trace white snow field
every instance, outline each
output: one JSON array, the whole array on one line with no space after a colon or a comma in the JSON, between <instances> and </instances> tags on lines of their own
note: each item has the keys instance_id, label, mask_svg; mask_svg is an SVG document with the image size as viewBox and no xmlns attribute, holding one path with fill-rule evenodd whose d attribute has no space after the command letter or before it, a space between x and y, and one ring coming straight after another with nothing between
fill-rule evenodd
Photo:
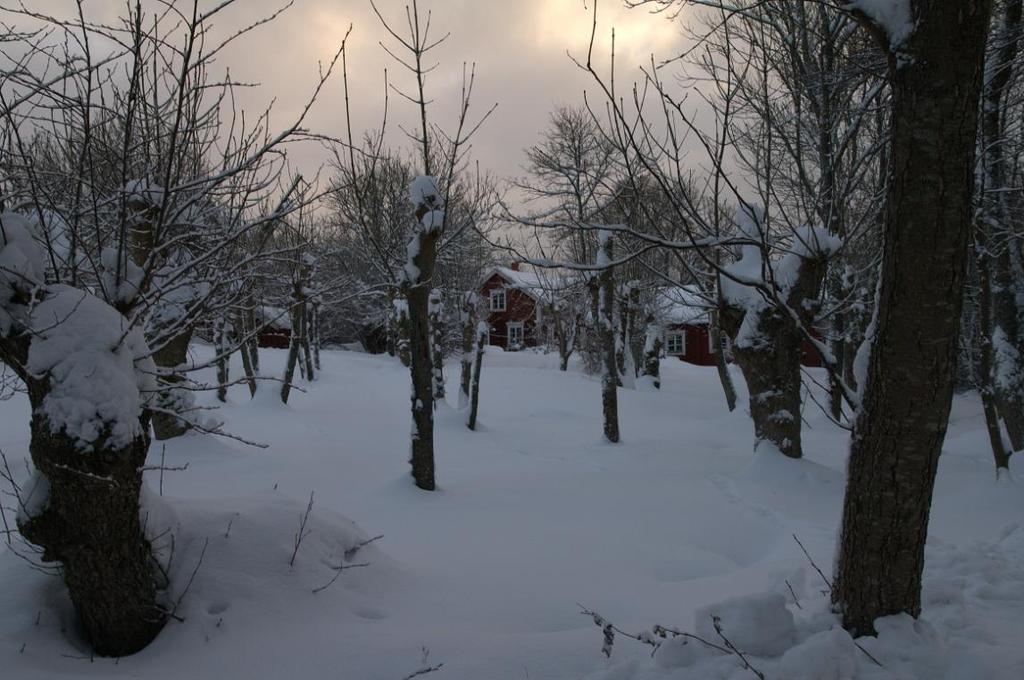
<instances>
[{"instance_id":1,"label":"white snow field","mask_svg":"<svg viewBox=\"0 0 1024 680\"><path fill-rule=\"evenodd\" d=\"M599 384L578 372L559 373L556 355L490 352L485 359L478 432L468 432L453 407L437 412L437 493L416 490L407 466L409 376L396 359L328 350L319 379L282 406L276 383L266 382L252 402L244 385L231 389L230 403L216 412L232 433L267 444L265 450L222 438L192 434L166 445L164 465L188 469L163 474L147 472L146 525L165 562L170 554L177 614L151 646L128 659L92 659L78 637L63 583L19 558L23 543L0 552L0 679L11 680L62 678L396 680L443 662L430 680L695 680L756 678L740 658L682 637L656 648L617 635L608 660L601 653L603 634L580 609L590 608L622 630L641 635L655 623L700 635L723 647L710 617L719 615L723 634L769 680L917 679L970 680L1024 679L1024 489L1018 481L996 481L976 397L957 397L936 487L921 620L898 616L879 622L880 638L852 642L828 610L824 583L792 537L795 533L829 579L842 500L847 435L810 404L805 409L805 461L789 461L772 452L752 453L752 426L743 405L730 415L713 370L666 361L662 391L620 391L622 444L602 443ZM0 445L17 477L27 479L28 407L21 395L0 404ZM280 374L285 352L263 351L264 374ZM314 506L293 562L295 536L311 493ZM457 364L447 366L450 400L455 403ZM149 464L160 465L162 445L154 443ZM384 536L352 553L351 548L376 535ZM341 564L367 564L337 572Z\"/></svg>"}]
</instances>

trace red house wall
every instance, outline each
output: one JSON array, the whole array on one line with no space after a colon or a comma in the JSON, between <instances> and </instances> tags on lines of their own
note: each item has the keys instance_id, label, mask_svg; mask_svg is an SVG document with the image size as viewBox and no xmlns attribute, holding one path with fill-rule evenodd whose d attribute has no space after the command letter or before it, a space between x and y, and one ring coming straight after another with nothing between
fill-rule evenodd
<instances>
[{"instance_id":1,"label":"red house wall","mask_svg":"<svg viewBox=\"0 0 1024 680\"><path fill-rule=\"evenodd\" d=\"M487 319L490 329L490 344L508 349L508 338L507 323L512 322L519 322L523 323L524 346L533 347L537 345L536 328L536 303L531 296L520 290L509 287L509 283L498 274L494 274L482 285L481 294L489 310L490 298L490 291L497 288L505 288L506 294L506 311L491 311Z\"/></svg>"},{"instance_id":2,"label":"red house wall","mask_svg":"<svg viewBox=\"0 0 1024 680\"><path fill-rule=\"evenodd\" d=\"M709 329L705 324L681 324L667 327L669 331L686 331L686 346L684 355L676 355L680 360L700 366L713 366L716 362L716 357L710 350ZM821 367L822 363L819 355L810 342L804 341L802 345L801 364L806 367Z\"/></svg>"},{"instance_id":3,"label":"red house wall","mask_svg":"<svg viewBox=\"0 0 1024 680\"><path fill-rule=\"evenodd\" d=\"M715 356L710 351L708 326L701 324L680 324L667 327L669 331L682 331L686 333L684 355L675 355L679 360L702 366L715 366Z\"/></svg>"}]
</instances>

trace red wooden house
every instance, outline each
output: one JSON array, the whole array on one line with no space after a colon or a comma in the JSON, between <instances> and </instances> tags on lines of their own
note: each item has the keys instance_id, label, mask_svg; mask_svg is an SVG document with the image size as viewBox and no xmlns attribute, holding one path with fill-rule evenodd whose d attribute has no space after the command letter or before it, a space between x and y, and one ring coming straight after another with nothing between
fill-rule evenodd
<instances>
[{"instance_id":1,"label":"red wooden house","mask_svg":"<svg viewBox=\"0 0 1024 680\"><path fill-rule=\"evenodd\" d=\"M527 347L536 347L539 343L538 323L541 303L550 299L561 278L556 275L542 274L520 271L517 262L508 267L494 267L481 278L480 291L488 311L487 323L489 330L488 344L513 351Z\"/></svg>"},{"instance_id":2,"label":"red wooden house","mask_svg":"<svg viewBox=\"0 0 1024 680\"><path fill-rule=\"evenodd\" d=\"M664 290L659 294L657 304L658 314L665 329L664 348L666 356L675 357L692 364L703 366L711 366L716 364L715 352L718 351L711 339L709 311L709 303L696 286L685 286L680 288ZM819 355L808 341L804 341L802 351L801 362L804 367L822 367ZM729 340L722 335L722 341L729 361Z\"/></svg>"},{"instance_id":3,"label":"red wooden house","mask_svg":"<svg viewBox=\"0 0 1024 680\"><path fill-rule=\"evenodd\" d=\"M290 344L292 328L289 310L270 306L263 306L257 309L257 322L259 326L257 338L257 345L262 348L288 348Z\"/></svg>"},{"instance_id":4,"label":"red wooden house","mask_svg":"<svg viewBox=\"0 0 1024 680\"><path fill-rule=\"evenodd\" d=\"M716 363L715 350L711 338L709 326L709 305L696 286L686 286L667 290L660 291L655 301L656 315L664 328L663 348L667 357L675 357L692 364L710 367Z\"/></svg>"}]
</instances>

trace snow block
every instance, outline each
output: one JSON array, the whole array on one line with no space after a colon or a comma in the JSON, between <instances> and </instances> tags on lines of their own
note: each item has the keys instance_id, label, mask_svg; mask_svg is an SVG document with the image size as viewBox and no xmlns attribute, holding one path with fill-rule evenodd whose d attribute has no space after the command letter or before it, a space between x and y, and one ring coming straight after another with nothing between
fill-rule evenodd
<instances>
[{"instance_id":1,"label":"snow block","mask_svg":"<svg viewBox=\"0 0 1024 680\"><path fill-rule=\"evenodd\" d=\"M796 632L793 614L786 608L785 597L776 593L762 593L734 598L698 609L695 614L695 625L698 635L714 643L721 639L714 627L714 617L719 619L723 635L741 651L755 655L772 657L781 655L794 644Z\"/></svg>"},{"instance_id":2,"label":"snow block","mask_svg":"<svg viewBox=\"0 0 1024 680\"><path fill-rule=\"evenodd\" d=\"M820 632L811 636L801 644L786 651L779 664L778 677L790 680L850 680L854 678L857 665L855 644L849 634L841 628L834 629Z\"/></svg>"}]
</instances>

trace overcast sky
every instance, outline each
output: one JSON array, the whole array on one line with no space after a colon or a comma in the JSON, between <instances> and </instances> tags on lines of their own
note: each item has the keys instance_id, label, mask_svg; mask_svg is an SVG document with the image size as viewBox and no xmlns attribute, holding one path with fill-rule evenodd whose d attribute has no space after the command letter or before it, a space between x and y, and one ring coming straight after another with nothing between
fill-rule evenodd
<instances>
[{"instance_id":1,"label":"overcast sky","mask_svg":"<svg viewBox=\"0 0 1024 680\"><path fill-rule=\"evenodd\" d=\"M450 129L456 118L463 62L475 62L478 78L472 106L480 114L496 102L499 107L474 140L475 156L484 168L504 177L520 174L524 148L537 141L553 108L562 104L581 104L584 89L593 89L593 82L567 58L567 51L584 58L590 36L594 0L496 0L420 0L421 11L433 10L433 35L451 32L450 39L434 53L440 64L428 81L432 120ZM279 128L292 121L316 82L318 62L330 59L351 24L348 64L356 134L379 127L383 101L383 68L388 67L392 83L401 87L410 86L412 77L389 58L377 41L393 45L366 0L295 0L295 4L276 20L241 39L220 57L211 77L216 80L228 68L236 80L260 82L261 88L246 92L242 100L250 114L276 99L272 123ZM653 54L664 56L679 50L682 40L678 23L640 9L626 10L620 0L601 0L599 7L599 53L606 66L612 26L616 31L617 71L622 82L635 76L637 67ZM340 73L329 84L306 125L315 130L339 135L344 128ZM280 7L284 0L241 0L216 18L215 32L225 35ZM412 105L393 95L390 100L391 140L405 144L397 125L413 115ZM124 5L118 0L85 0L88 14L109 19ZM380 10L400 28L404 25L406 0L378 0ZM305 171L317 166L326 156L313 147L289 152ZM61 16L74 9L72 0L33 0L29 6ZM209 8L214 0L201 0Z\"/></svg>"}]
</instances>

